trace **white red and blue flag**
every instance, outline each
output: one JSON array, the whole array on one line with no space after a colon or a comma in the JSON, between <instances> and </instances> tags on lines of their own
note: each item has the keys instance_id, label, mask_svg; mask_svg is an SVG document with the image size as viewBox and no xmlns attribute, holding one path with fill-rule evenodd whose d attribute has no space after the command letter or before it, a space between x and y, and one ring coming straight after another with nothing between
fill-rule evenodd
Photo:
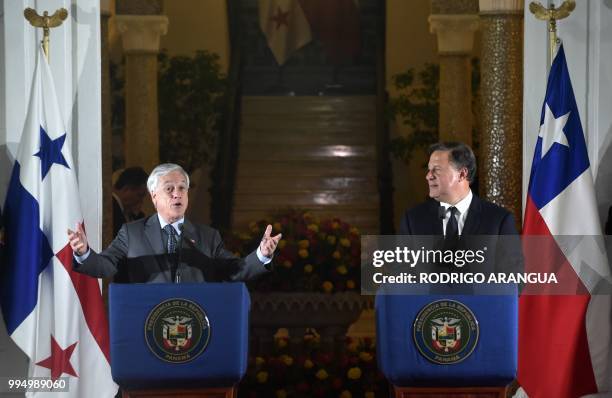
<instances>
[{"instance_id":1,"label":"white red and blue flag","mask_svg":"<svg viewBox=\"0 0 612 398\"><path fill-rule=\"evenodd\" d=\"M608 292L600 295L597 286L610 278L610 270L601 238L602 234L596 203L594 188L587 148L571 83L563 47L560 46L550 70L541 116L540 129L533 158L526 204L523 232L524 240L534 235L548 237L558 255L552 255L563 260L558 271L565 287L560 289L561 294L522 294L519 301L519 352L518 381L530 398L570 398L609 391L612 371L610 365L611 297ZM565 236L573 236L576 243L570 248L559 241ZM537 261L543 262L542 250L540 246Z\"/></svg>"},{"instance_id":2,"label":"white red and blue flag","mask_svg":"<svg viewBox=\"0 0 612 398\"><path fill-rule=\"evenodd\" d=\"M75 272L72 266L73 254L68 241L67 229L83 222L73 160L71 154L71 139L62 121L50 68L41 50L38 51L27 116L8 188L4 211L6 234L6 260L0 269L0 304L8 333L17 346L30 358L28 377L67 378L69 392L60 396L87 397L113 397L118 389L111 377L109 354L108 325L98 280ZM37 396L57 396L57 393L27 393Z\"/></svg>"}]
</instances>

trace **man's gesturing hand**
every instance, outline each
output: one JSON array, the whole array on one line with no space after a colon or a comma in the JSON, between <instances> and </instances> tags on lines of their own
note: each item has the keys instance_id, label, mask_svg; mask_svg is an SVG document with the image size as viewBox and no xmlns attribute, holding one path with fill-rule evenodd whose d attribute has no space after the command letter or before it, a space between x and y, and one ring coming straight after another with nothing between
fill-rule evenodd
<instances>
[{"instance_id":1,"label":"man's gesturing hand","mask_svg":"<svg viewBox=\"0 0 612 398\"><path fill-rule=\"evenodd\" d=\"M71 247L73 251L77 256L81 256L88 252L88 247L87 238L85 232L81 223L77 223L76 230L77 231L73 231L69 229L67 231L68 236Z\"/></svg>"},{"instance_id":2,"label":"man's gesturing hand","mask_svg":"<svg viewBox=\"0 0 612 398\"><path fill-rule=\"evenodd\" d=\"M272 257L275 250L279 242L283 235L279 233L278 235L271 237L272 225L268 225L265 231L259 247L262 255L269 258Z\"/></svg>"}]
</instances>

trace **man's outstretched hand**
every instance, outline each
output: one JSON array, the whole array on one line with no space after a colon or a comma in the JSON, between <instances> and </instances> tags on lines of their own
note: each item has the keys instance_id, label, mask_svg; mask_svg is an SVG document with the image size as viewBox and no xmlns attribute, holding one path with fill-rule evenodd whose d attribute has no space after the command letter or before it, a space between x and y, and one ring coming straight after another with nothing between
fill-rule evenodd
<instances>
[{"instance_id":1,"label":"man's outstretched hand","mask_svg":"<svg viewBox=\"0 0 612 398\"><path fill-rule=\"evenodd\" d=\"M82 223L77 223L76 230L77 231L73 231L69 229L67 231L68 236L71 247L73 251L77 256L81 256L88 252L88 246L87 239Z\"/></svg>"},{"instance_id":2,"label":"man's outstretched hand","mask_svg":"<svg viewBox=\"0 0 612 398\"><path fill-rule=\"evenodd\" d=\"M268 225L265 231L259 247L261 252L263 256L270 258L272 257L275 250L279 242L283 235L279 233L278 235L272 237L271 235L272 229L272 225Z\"/></svg>"}]
</instances>

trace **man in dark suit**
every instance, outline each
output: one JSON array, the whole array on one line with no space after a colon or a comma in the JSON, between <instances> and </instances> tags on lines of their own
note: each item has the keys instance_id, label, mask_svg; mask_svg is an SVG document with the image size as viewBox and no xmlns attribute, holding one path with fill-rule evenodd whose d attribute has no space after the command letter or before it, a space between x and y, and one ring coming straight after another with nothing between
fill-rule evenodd
<instances>
[{"instance_id":1,"label":"man in dark suit","mask_svg":"<svg viewBox=\"0 0 612 398\"><path fill-rule=\"evenodd\" d=\"M426 178L429 189L429 199L406 212L401 220L400 231L401 235L444 236L443 247L452 249L489 245L496 235L517 235L513 214L507 210L473 195L470 186L476 176L476 159L470 147L462 143L451 142L434 144L430 147L428 167ZM502 242L501 253L494 253L494 247L489 248L488 255L493 262L503 258L506 265L496 264L498 271L517 270L521 263L519 257L518 240L512 238Z\"/></svg>"},{"instance_id":2,"label":"man in dark suit","mask_svg":"<svg viewBox=\"0 0 612 398\"><path fill-rule=\"evenodd\" d=\"M144 170L140 167L129 167L122 171L113 186L113 192L112 197L113 201L113 236L116 236L122 225L128 222L144 218L144 214L141 209L147 193L147 187L146 185L148 176Z\"/></svg>"},{"instance_id":3,"label":"man in dark suit","mask_svg":"<svg viewBox=\"0 0 612 398\"><path fill-rule=\"evenodd\" d=\"M184 218L188 203L189 175L177 164L163 164L156 167L148 178L147 187L157 213L147 218L124 224L109 247L99 254L90 249L82 225L77 225L76 231L68 231L69 241L75 257L74 270L96 277L112 277L124 266L128 282L149 283L158 283L175 281L192 282L234 280L246 280L266 272L281 235L271 236L272 226L268 226L260 244L256 251L241 259L224 249L219 232L207 226L194 224Z\"/></svg>"}]
</instances>

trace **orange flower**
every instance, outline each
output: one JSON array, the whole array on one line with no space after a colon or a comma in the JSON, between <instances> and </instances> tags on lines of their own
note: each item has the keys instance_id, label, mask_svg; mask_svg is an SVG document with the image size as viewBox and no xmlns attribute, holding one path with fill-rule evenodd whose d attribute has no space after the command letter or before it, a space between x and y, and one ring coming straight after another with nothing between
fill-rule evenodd
<instances>
[{"instance_id":1,"label":"orange flower","mask_svg":"<svg viewBox=\"0 0 612 398\"><path fill-rule=\"evenodd\" d=\"M259 383L262 384L266 383L268 379L268 372L264 371L261 371L256 374L256 378Z\"/></svg>"},{"instance_id":2,"label":"orange flower","mask_svg":"<svg viewBox=\"0 0 612 398\"><path fill-rule=\"evenodd\" d=\"M301 249L298 251L298 255L302 258L308 258L309 254L308 250L306 249Z\"/></svg>"},{"instance_id":3,"label":"orange flower","mask_svg":"<svg viewBox=\"0 0 612 398\"><path fill-rule=\"evenodd\" d=\"M298 241L298 247L302 249L306 249L308 248L310 244L309 240L305 239Z\"/></svg>"},{"instance_id":4,"label":"orange flower","mask_svg":"<svg viewBox=\"0 0 612 398\"><path fill-rule=\"evenodd\" d=\"M310 359L306 359L304 362L304 368L309 369L311 369L314 365L314 364Z\"/></svg>"},{"instance_id":5,"label":"orange flower","mask_svg":"<svg viewBox=\"0 0 612 398\"><path fill-rule=\"evenodd\" d=\"M363 351L359 354L359 357L362 361L366 362L370 362L373 358L373 357L370 353Z\"/></svg>"},{"instance_id":6,"label":"orange flower","mask_svg":"<svg viewBox=\"0 0 612 398\"><path fill-rule=\"evenodd\" d=\"M351 367L347 372L347 376L349 379L356 380L360 378L362 374L362 372L360 368L358 367Z\"/></svg>"},{"instance_id":7,"label":"orange flower","mask_svg":"<svg viewBox=\"0 0 612 398\"><path fill-rule=\"evenodd\" d=\"M348 280L346 283L346 287L349 289L354 289L355 287L355 282L352 280Z\"/></svg>"},{"instance_id":8,"label":"orange flower","mask_svg":"<svg viewBox=\"0 0 612 398\"><path fill-rule=\"evenodd\" d=\"M337 250L333 252L332 257L335 259L340 259L341 257L341 253Z\"/></svg>"},{"instance_id":9,"label":"orange flower","mask_svg":"<svg viewBox=\"0 0 612 398\"><path fill-rule=\"evenodd\" d=\"M352 395L350 391L348 390L343 390L339 397L340 398L352 398Z\"/></svg>"},{"instance_id":10,"label":"orange flower","mask_svg":"<svg viewBox=\"0 0 612 398\"><path fill-rule=\"evenodd\" d=\"M324 283L323 281L322 287L324 291L324 292L328 293L332 292L332 291L334 287L333 283L329 281L325 281Z\"/></svg>"},{"instance_id":11,"label":"orange flower","mask_svg":"<svg viewBox=\"0 0 612 398\"><path fill-rule=\"evenodd\" d=\"M341 275L346 275L348 272L348 270L346 266L344 265L338 265L340 266L336 267L336 271Z\"/></svg>"},{"instance_id":12,"label":"orange flower","mask_svg":"<svg viewBox=\"0 0 612 398\"><path fill-rule=\"evenodd\" d=\"M329 375L328 374L325 369L320 369L315 375L319 380L323 380L327 379Z\"/></svg>"},{"instance_id":13,"label":"orange flower","mask_svg":"<svg viewBox=\"0 0 612 398\"><path fill-rule=\"evenodd\" d=\"M314 232L318 232L319 230L319 229L318 225L314 224L309 224L307 227L307 229L312 231Z\"/></svg>"}]
</instances>

